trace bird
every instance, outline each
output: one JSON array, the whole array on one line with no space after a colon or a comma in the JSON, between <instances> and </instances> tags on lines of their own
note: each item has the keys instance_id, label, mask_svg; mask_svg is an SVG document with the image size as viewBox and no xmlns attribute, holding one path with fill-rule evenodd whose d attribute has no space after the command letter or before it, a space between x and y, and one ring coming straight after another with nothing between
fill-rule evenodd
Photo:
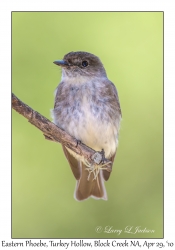
<instances>
[{"instance_id":1,"label":"bird","mask_svg":"<svg viewBox=\"0 0 175 250\"><path fill-rule=\"evenodd\" d=\"M62 60L56 60L53 63L61 67L61 81L55 91L54 109L52 111L53 122L59 127L75 138L76 138L77 142L83 143L96 151L100 151L104 152L105 158L109 160L108 167L104 164L98 165L90 165L84 157L77 154L70 149L63 145L62 144L63 151L66 157L76 180L76 185L74 195L75 200L82 201L90 198L107 200L107 194L104 182L108 180L111 173L107 171L107 167L112 168L118 145L118 139L119 135L120 123L122 116L120 104L117 90L115 86L108 78L104 67L100 59L95 55L88 52L80 51L66 53Z\"/></svg>"}]
</instances>

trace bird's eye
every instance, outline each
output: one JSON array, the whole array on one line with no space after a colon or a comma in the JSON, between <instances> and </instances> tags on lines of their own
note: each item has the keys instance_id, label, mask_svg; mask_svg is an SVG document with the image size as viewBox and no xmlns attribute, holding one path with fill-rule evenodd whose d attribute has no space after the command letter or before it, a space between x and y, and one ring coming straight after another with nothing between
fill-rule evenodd
<instances>
[{"instance_id":1,"label":"bird's eye","mask_svg":"<svg viewBox=\"0 0 175 250\"><path fill-rule=\"evenodd\" d=\"M82 61L82 65L83 67L87 67L88 66L88 62L86 61Z\"/></svg>"}]
</instances>

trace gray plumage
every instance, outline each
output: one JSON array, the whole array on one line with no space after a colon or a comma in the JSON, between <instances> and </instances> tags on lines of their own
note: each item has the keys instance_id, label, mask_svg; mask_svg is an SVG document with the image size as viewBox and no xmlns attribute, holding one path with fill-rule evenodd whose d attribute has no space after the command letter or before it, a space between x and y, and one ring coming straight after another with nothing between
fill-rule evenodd
<instances>
[{"instance_id":1,"label":"gray plumage","mask_svg":"<svg viewBox=\"0 0 175 250\"><path fill-rule=\"evenodd\" d=\"M117 91L113 83L108 80L105 70L99 58L92 54L85 52L71 52L64 56L63 60L53 62L62 67L62 79L56 90L55 101L53 112L54 123L78 140L97 151L104 149L105 157L113 163L118 143L118 138L121 115L120 105ZM70 165L73 173L77 181L75 193L75 198L78 200L83 200L89 197L107 199L106 189L105 191L104 180L109 180L110 173L104 169L99 167L97 176L93 173L97 170L89 171L98 166L89 167L84 158L79 156L69 149L63 146L63 150Z\"/></svg>"}]
</instances>

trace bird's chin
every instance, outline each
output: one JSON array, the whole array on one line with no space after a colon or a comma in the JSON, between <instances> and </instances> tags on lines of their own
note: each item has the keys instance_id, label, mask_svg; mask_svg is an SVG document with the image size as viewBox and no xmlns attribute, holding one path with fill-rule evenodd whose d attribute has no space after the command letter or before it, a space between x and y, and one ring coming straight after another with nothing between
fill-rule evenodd
<instances>
[{"instance_id":1,"label":"bird's chin","mask_svg":"<svg viewBox=\"0 0 175 250\"><path fill-rule=\"evenodd\" d=\"M66 81L69 82L74 81L72 82L80 81L81 79L81 83L83 83L87 81L88 79L89 81L89 76L80 71L81 70L75 69L69 69L71 70L63 68L62 69L62 81Z\"/></svg>"}]
</instances>

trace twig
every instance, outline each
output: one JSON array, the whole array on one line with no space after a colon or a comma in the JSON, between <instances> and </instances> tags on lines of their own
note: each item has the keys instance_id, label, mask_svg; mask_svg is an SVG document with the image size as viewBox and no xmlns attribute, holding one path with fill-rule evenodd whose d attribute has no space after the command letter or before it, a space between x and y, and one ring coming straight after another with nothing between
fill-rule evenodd
<instances>
[{"instance_id":1,"label":"twig","mask_svg":"<svg viewBox=\"0 0 175 250\"><path fill-rule=\"evenodd\" d=\"M102 156L100 152L97 152L82 143L77 144L77 140L68 134L46 118L37 112L21 101L12 93L12 108L18 112L20 114L26 118L27 118L29 122L43 132L44 135L46 139L63 144L63 145L72 150L79 155L84 156L85 159L91 164L100 164L102 160ZM103 161L106 163L110 163L110 161L106 159ZM109 173L111 171L110 167L109 169Z\"/></svg>"}]
</instances>

